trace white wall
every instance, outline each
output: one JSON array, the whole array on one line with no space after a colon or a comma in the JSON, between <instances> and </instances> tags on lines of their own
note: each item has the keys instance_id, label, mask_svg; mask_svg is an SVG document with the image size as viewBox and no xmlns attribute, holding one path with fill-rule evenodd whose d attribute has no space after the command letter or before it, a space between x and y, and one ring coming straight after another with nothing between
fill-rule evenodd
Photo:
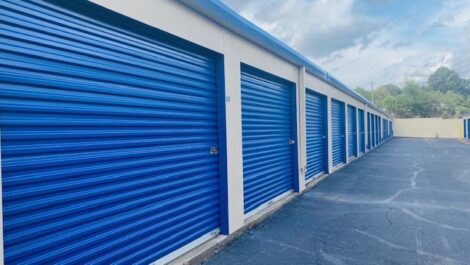
<instances>
[{"instance_id":1,"label":"white wall","mask_svg":"<svg viewBox=\"0 0 470 265\"><path fill-rule=\"evenodd\" d=\"M448 138L452 139L462 138L463 126L462 119L453 119L431 118L415 118L411 119L395 119L395 136L400 137L434 138Z\"/></svg>"}]
</instances>

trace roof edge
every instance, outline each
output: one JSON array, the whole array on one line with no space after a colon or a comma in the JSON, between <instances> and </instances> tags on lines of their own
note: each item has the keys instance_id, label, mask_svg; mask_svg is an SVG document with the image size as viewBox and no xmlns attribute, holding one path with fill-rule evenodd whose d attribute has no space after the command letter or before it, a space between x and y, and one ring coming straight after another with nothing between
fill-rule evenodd
<instances>
[{"instance_id":1,"label":"roof edge","mask_svg":"<svg viewBox=\"0 0 470 265\"><path fill-rule=\"evenodd\" d=\"M348 87L336 78L301 54L279 40L243 17L220 1L216 0L179 0L180 2L193 9L217 23L256 44L286 60L300 67L305 67L306 71L350 96L388 117L391 118L389 115L361 95Z\"/></svg>"}]
</instances>

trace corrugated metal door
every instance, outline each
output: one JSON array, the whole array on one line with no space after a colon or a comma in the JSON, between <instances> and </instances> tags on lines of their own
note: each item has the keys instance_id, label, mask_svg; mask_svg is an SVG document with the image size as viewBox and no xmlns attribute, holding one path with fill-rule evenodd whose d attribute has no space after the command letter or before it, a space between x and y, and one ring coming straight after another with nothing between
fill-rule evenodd
<instances>
[{"instance_id":1,"label":"corrugated metal door","mask_svg":"<svg viewBox=\"0 0 470 265\"><path fill-rule=\"evenodd\" d=\"M389 133L388 120L384 120L384 130L385 138L388 139L389 137Z\"/></svg>"},{"instance_id":2,"label":"corrugated metal door","mask_svg":"<svg viewBox=\"0 0 470 265\"><path fill-rule=\"evenodd\" d=\"M307 171L305 177L307 179L311 179L327 171L327 104L326 97L307 89L306 92L306 117L307 159Z\"/></svg>"},{"instance_id":3,"label":"corrugated metal door","mask_svg":"<svg viewBox=\"0 0 470 265\"><path fill-rule=\"evenodd\" d=\"M470 140L470 119L468 119L467 122L467 138L469 138Z\"/></svg>"},{"instance_id":4,"label":"corrugated metal door","mask_svg":"<svg viewBox=\"0 0 470 265\"><path fill-rule=\"evenodd\" d=\"M358 109L359 123L359 151L362 155L365 151L365 117L364 110Z\"/></svg>"},{"instance_id":5,"label":"corrugated metal door","mask_svg":"<svg viewBox=\"0 0 470 265\"><path fill-rule=\"evenodd\" d=\"M372 149L372 140L371 135L372 137L371 128L372 130L371 123L371 115L368 111L367 114L367 129L368 127L367 133L368 141L367 145L367 149L370 150Z\"/></svg>"},{"instance_id":6,"label":"corrugated metal door","mask_svg":"<svg viewBox=\"0 0 470 265\"><path fill-rule=\"evenodd\" d=\"M470 119L466 120L466 129L465 131L467 135L467 139L470 139Z\"/></svg>"},{"instance_id":7,"label":"corrugated metal door","mask_svg":"<svg viewBox=\"0 0 470 265\"><path fill-rule=\"evenodd\" d=\"M249 212L278 196L292 189L293 185L294 150L296 150L295 138L294 114L293 109L295 105L294 88L293 84L274 76L242 64L241 82L242 104L243 155L244 193L244 205L245 213Z\"/></svg>"},{"instance_id":8,"label":"corrugated metal door","mask_svg":"<svg viewBox=\"0 0 470 265\"><path fill-rule=\"evenodd\" d=\"M467 138L467 120L465 119L463 120L464 126L464 138Z\"/></svg>"},{"instance_id":9,"label":"corrugated metal door","mask_svg":"<svg viewBox=\"0 0 470 265\"><path fill-rule=\"evenodd\" d=\"M383 118L381 124L382 124L381 128L382 134L382 142L386 137L386 120L384 119Z\"/></svg>"},{"instance_id":10,"label":"corrugated metal door","mask_svg":"<svg viewBox=\"0 0 470 265\"><path fill-rule=\"evenodd\" d=\"M470 140L470 119L468 119L467 122L467 138L469 138Z\"/></svg>"},{"instance_id":11,"label":"corrugated metal door","mask_svg":"<svg viewBox=\"0 0 470 265\"><path fill-rule=\"evenodd\" d=\"M388 120L384 120L384 134L386 139L390 138L389 137L389 133Z\"/></svg>"},{"instance_id":12,"label":"corrugated metal door","mask_svg":"<svg viewBox=\"0 0 470 265\"><path fill-rule=\"evenodd\" d=\"M383 138L382 123L382 118L380 117L378 117L378 125L379 143L382 143Z\"/></svg>"},{"instance_id":13,"label":"corrugated metal door","mask_svg":"<svg viewBox=\"0 0 470 265\"><path fill-rule=\"evenodd\" d=\"M375 148L376 144L376 135L375 131L376 133L375 126L375 115L373 114L371 114L371 141L372 139L371 143L372 143L371 145L372 149Z\"/></svg>"},{"instance_id":14,"label":"corrugated metal door","mask_svg":"<svg viewBox=\"0 0 470 265\"><path fill-rule=\"evenodd\" d=\"M343 102L333 99L331 102L331 126L332 144L332 148L333 166L337 166L341 164L346 162L346 146L345 148L346 143L345 134L345 105Z\"/></svg>"},{"instance_id":15,"label":"corrugated metal door","mask_svg":"<svg viewBox=\"0 0 470 265\"><path fill-rule=\"evenodd\" d=\"M380 121L378 116L376 114L375 119L375 133L376 140L375 142L377 147L380 143L380 130L379 125L380 127Z\"/></svg>"},{"instance_id":16,"label":"corrugated metal door","mask_svg":"<svg viewBox=\"0 0 470 265\"><path fill-rule=\"evenodd\" d=\"M352 106L348 105L348 155L349 159L357 156L357 117L356 108Z\"/></svg>"},{"instance_id":17,"label":"corrugated metal door","mask_svg":"<svg viewBox=\"0 0 470 265\"><path fill-rule=\"evenodd\" d=\"M467 132L467 138L470 139L470 119L467 119L467 126L466 124Z\"/></svg>"},{"instance_id":18,"label":"corrugated metal door","mask_svg":"<svg viewBox=\"0 0 470 265\"><path fill-rule=\"evenodd\" d=\"M220 226L219 157L209 152L218 146L218 115L215 55L188 46L167 35L100 8L90 3L70 1L67 8L40 1L0 1L1 41L0 78L2 83L0 104L1 118L4 244L6 264L133 264L137 263L148 264L192 241L217 230Z\"/></svg>"}]
</instances>

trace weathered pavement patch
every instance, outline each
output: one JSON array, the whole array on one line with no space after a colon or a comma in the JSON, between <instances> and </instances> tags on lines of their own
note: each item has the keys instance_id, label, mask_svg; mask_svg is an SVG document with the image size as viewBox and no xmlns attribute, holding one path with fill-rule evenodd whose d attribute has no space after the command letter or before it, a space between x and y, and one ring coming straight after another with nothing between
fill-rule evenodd
<instances>
[{"instance_id":1,"label":"weathered pavement patch","mask_svg":"<svg viewBox=\"0 0 470 265\"><path fill-rule=\"evenodd\" d=\"M453 140L394 139L329 177L312 190L304 194L270 218L246 233L207 262L212 265L221 264L365 264L470 264L470 146Z\"/></svg>"}]
</instances>

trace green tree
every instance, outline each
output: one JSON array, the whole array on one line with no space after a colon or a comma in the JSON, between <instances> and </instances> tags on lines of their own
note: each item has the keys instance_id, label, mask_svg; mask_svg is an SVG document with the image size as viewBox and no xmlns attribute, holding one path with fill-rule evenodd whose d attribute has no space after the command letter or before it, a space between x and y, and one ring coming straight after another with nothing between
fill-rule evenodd
<instances>
[{"instance_id":1,"label":"green tree","mask_svg":"<svg viewBox=\"0 0 470 265\"><path fill-rule=\"evenodd\" d=\"M406 82L403 88L389 84L381 86L373 91L358 87L354 90L369 100L374 102L378 107L390 113L395 117L400 118L427 117L442 117L446 118L457 117L462 114L470 112L470 93L466 94L466 87L470 87L470 80L461 79L455 71L445 68L440 68L429 77L427 86L414 82ZM462 90L462 83L464 88Z\"/></svg>"},{"instance_id":2,"label":"green tree","mask_svg":"<svg viewBox=\"0 0 470 265\"><path fill-rule=\"evenodd\" d=\"M360 87L356 87L354 90L361 95L367 99L367 100L372 101L372 92L364 88Z\"/></svg>"},{"instance_id":3,"label":"green tree","mask_svg":"<svg viewBox=\"0 0 470 265\"><path fill-rule=\"evenodd\" d=\"M444 92L451 91L466 94L470 94L470 92L467 87L468 81L464 79L460 78L459 74L453 70L449 69L445 67L441 67L435 71L431 76L429 76L427 84L429 88L438 91Z\"/></svg>"}]
</instances>

